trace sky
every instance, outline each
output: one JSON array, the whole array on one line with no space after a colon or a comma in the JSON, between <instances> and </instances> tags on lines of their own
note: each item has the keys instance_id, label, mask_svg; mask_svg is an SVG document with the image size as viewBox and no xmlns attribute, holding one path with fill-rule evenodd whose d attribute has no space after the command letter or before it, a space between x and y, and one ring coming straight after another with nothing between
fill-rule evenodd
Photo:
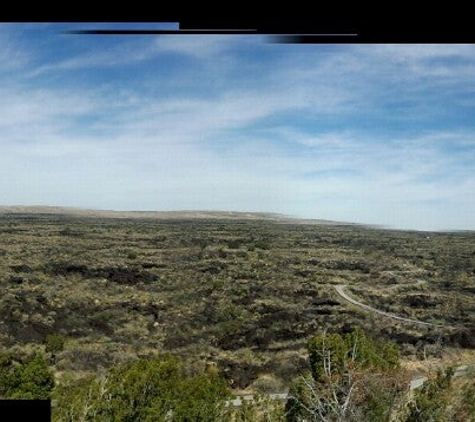
<instances>
[{"instance_id":1,"label":"sky","mask_svg":"<svg viewBox=\"0 0 475 422\"><path fill-rule=\"evenodd\" d=\"M66 29L93 28L94 24L5 24L0 24L0 205L49 205L118 210L210 210L272 212L301 217L380 225L391 228L419 230L475 230L475 45L391 45L387 44L317 45L277 44L260 35L174 35L114 36L66 34Z\"/></svg>"}]
</instances>

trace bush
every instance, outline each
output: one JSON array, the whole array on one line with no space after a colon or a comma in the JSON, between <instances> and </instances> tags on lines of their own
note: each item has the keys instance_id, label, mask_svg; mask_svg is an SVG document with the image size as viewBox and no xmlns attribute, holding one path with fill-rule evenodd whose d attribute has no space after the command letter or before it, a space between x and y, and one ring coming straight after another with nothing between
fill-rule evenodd
<instances>
[{"instance_id":1,"label":"bush","mask_svg":"<svg viewBox=\"0 0 475 422\"><path fill-rule=\"evenodd\" d=\"M52 372L49 368L45 358L39 354L32 354L23 359L16 358L11 353L0 355L0 398L7 399L49 399L54 386L54 377Z\"/></svg>"},{"instance_id":2,"label":"bush","mask_svg":"<svg viewBox=\"0 0 475 422\"><path fill-rule=\"evenodd\" d=\"M268 421L276 422L285 420L285 414L284 403L274 400L272 400L263 395L254 394L253 401L242 400L242 406L229 410L229 418L225 421L246 422L270 422Z\"/></svg>"},{"instance_id":3,"label":"bush","mask_svg":"<svg viewBox=\"0 0 475 422\"><path fill-rule=\"evenodd\" d=\"M64 345L66 341L66 337L60 334L48 334L45 338L45 348L46 352L54 354L59 352L63 350L64 349Z\"/></svg>"},{"instance_id":4,"label":"bush","mask_svg":"<svg viewBox=\"0 0 475 422\"><path fill-rule=\"evenodd\" d=\"M399 350L396 344L388 343L378 343L372 340L365 335L362 330L357 329L343 336L339 334L324 334L314 337L309 341L307 346L311 367L312 375L316 381L324 381L326 376L337 374L342 375L350 369L359 368L357 369L371 368L371 367L382 370L396 369L399 364ZM331 369L327 368L329 359L331 359Z\"/></svg>"},{"instance_id":5,"label":"bush","mask_svg":"<svg viewBox=\"0 0 475 422\"><path fill-rule=\"evenodd\" d=\"M461 400L461 404L459 410L458 408L457 420L461 421L464 420L471 420L471 421L475 420L475 381L472 381L462 389Z\"/></svg>"},{"instance_id":6,"label":"bush","mask_svg":"<svg viewBox=\"0 0 475 422\"><path fill-rule=\"evenodd\" d=\"M444 371L439 371L435 377L427 381L420 390L416 392L414 400L409 404L409 413L405 422L445 421L451 419L448 413L448 406L450 402L450 398L449 394L452 386L453 369L449 368Z\"/></svg>"}]
</instances>

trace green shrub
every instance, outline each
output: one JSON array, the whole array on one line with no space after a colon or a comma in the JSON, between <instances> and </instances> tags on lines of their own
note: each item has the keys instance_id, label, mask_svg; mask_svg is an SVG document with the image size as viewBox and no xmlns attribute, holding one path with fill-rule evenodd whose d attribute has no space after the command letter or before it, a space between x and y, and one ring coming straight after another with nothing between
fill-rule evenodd
<instances>
[{"instance_id":1,"label":"green shrub","mask_svg":"<svg viewBox=\"0 0 475 422\"><path fill-rule=\"evenodd\" d=\"M228 419L225 421L242 422L276 422L285 421L285 414L284 403L270 399L264 395L254 394L253 401L242 400L242 406L229 410Z\"/></svg>"},{"instance_id":2,"label":"green shrub","mask_svg":"<svg viewBox=\"0 0 475 422\"><path fill-rule=\"evenodd\" d=\"M458 409L459 417L457 420L466 420L475 421L475 381L473 380L462 389L461 402L460 408Z\"/></svg>"},{"instance_id":3,"label":"green shrub","mask_svg":"<svg viewBox=\"0 0 475 422\"><path fill-rule=\"evenodd\" d=\"M448 406L450 402L450 392L452 385L452 379L454 371L451 367L443 371L438 371L436 377L429 379L415 394L414 400L409 404L409 411L406 422L447 421L451 419L448 413Z\"/></svg>"},{"instance_id":4,"label":"green shrub","mask_svg":"<svg viewBox=\"0 0 475 422\"><path fill-rule=\"evenodd\" d=\"M46 352L51 353L57 353L63 350L66 341L66 337L60 334L48 334L45 338L45 348Z\"/></svg>"},{"instance_id":5,"label":"green shrub","mask_svg":"<svg viewBox=\"0 0 475 422\"><path fill-rule=\"evenodd\" d=\"M54 384L54 376L47 363L45 357L39 354L32 354L23 359L15 357L11 353L0 355L0 398L9 399L46 399L50 397Z\"/></svg>"},{"instance_id":6,"label":"green shrub","mask_svg":"<svg viewBox=\"0 0 475 422\"><path fill-rule=\"evenodd\" d=\"M349 369L355 369L374 368L382 370L396 369L399 364L399 350L396 344L390 343L378 343L367 337L362 330L358 329L343 336L339 334L324 334L316 336L309 341L307 346L311 367L312 375L316 381L324 381L326 376L338 374L341 375ZM327 366L331 360L331 367Z\"/></svg>"}]
</instances>

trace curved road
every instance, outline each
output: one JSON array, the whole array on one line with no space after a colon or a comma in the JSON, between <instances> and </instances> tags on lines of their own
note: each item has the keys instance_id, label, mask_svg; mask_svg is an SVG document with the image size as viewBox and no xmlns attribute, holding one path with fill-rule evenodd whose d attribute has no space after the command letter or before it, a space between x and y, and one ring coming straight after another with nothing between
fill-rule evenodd
<instances>
[{"instance_id":1,"label":"curved road","mask_svg":"<svg viewBox=\"0 0 475 422\"><path fill-rule=\"evenodd\" d=\"M405 322L418 324L421 325L436 326L440 326L437 324L435 324L398 316L372 307L356 300L350 296L345 292L346 285L335 285L334 287L336 291L342 298L351 303L357 306L367 310L387 317Z\"/></svg>"},{"instance_id":2,"label":"curved road","mask_svg":"<svg viewBox=\"0 0 475 422\"><path fill-rule=\"evenodd\" d=\"M335 285L334 287L338 295L348 302L366 310L394 319L409 323L431 326L442 326L439 324L435 324L403 317L386 312L360 302L348 295L345 290L346 285ZM241 407L244 402L253 402L254 398L253 395L239 395L234 397L234 399L225 401L225 406ZM410 380L408 386L409 391L412 391L421 387L429 379L425 376L419 376ZM270 400L286 400L291 397L288 393L275 393L267 395ZM467 372L468 367L467 365L463 365L455 369L454 376L455 377L461 376ZM423 284L425 280L417 280L416 286ZM395 287L400 287L400 285L396 285Z\"/></svg>"}]
</instances>

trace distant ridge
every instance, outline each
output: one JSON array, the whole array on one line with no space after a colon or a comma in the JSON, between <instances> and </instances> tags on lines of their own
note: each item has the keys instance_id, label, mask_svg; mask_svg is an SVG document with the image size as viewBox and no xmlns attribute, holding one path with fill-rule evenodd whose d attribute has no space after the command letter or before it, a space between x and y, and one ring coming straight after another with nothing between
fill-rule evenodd
<instances>
[{"instance_id":1,"label":"distant ridge","mask_svg":"<svg viewBox=\"0 0 475 422\"><path fill-rule=\"evenodd\" d=\"M307 224L330 225L353 225L353 223L347 223L328 220L314 219L305 219L276 213L254 212L220 211L132 211L98 210L86 209L69 207L47 206L0 206L0 217L7 215L17 214L30 215L59 215L77 217L93 217L106 218L129 219L161 219L165 220L192 219L257 220L273 221L279 223Z\"/></svg>"}]
</instances>

